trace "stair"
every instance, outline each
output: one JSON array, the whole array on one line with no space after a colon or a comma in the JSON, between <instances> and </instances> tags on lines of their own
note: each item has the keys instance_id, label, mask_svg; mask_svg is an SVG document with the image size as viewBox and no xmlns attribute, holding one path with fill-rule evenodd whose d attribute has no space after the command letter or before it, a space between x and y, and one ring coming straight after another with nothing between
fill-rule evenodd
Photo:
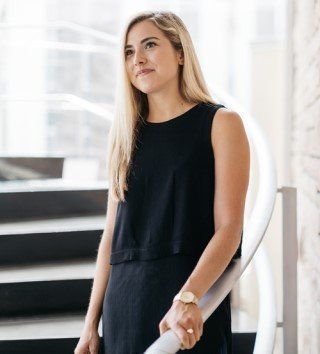
<instances>
[{"instance_id":1,"label":"stair","mask_svg":"<svg viewBox=\"0 0 320 354\"><path fill-rule=\"evenodd\" d=\"M237 309L232 308L231 312L232 320L232 332L233 350L233 354L246 354L253 353L256 336L257 326L257 320L253 318L248 314L244 311Z\"/></svg>"},{"instance_id":2,"label":"stair","mask_svg":"<svg viewBox=\"0 0 320 354\"><path fill-rule=\"evenodd\" d=\"M99 241L104 228L107 200L107 183L66 182L58 179L36 181L22 181L0 182L0 334L0 354L57 354L72 353L80 336L91 290ZM257 327L256 322L240 310L232 309L232 315L234 354L252 353ZM100 320L99 332L102 336L102 325Z\"/></svg>"},{"instance_id":3,"label":"stair","mask_svg":"<svg viewBox=\"0 0 320 354\"><path fill-rule=\"evenodd\" d=\"M65 314L61 315L54 315L42 317L40 316L33 316L8 320L0 320L0 352L7 354L35 354L39 353L54 354L68 354L73 353L79 339L83 324L84 318L84 314ZM99 329L99 333L102 337L102 329L100 320Z\"/></svg>"},{"instance_id":4,"label":"stair","mask_svg":"<svg viewBox=\"0 0 320 354\"><path fill-rule=\"evenodd\" d=\"M52 179L50 180L20 181L10 181L0 182L1 197L0 206L0 222L5 222L25 220L51 218L57 217L104 214L106 210L107 194L107 182L95 182L71 181L67 182L62 179Z\"/></svg>"},{"instance_id":5,"label":"stair","mask_svg":"<svg viewBox=\"0 0 320 354\"><path fill-rule=\"evenodd\" d=\"M62 314L42 316L31 316L5 320L0 318L0 352L8 354L68 354L72 353L78 342L83 326L85 314L78 314ZM253 325L257 324L248 316L240 311L232 309L233 350L233 354L246 354L253 353L253 348L256 334ZM102 337L102 322L100 319L98 330L100 337ZM242 329L237 326L237 318L242 317Z\"/></svg>"},{"instance_id":6,"label":"stair","mask_svg":"<svg viewBox=\"0 0 320 354\"><path fill-rule=\"evenodd\" d=\"M1 289L0 296L0 317L30 316L34 314L50 314L70 312L80 312L85 310L88 304L94 271L95 260L84 260L82 261L69 261L31 265L3 267L0 267L0 285Z\"/></svg>"},{"instance_id":7,"label":"stair","mask_svg":"<svg viewBox=\"0 0 320 354\"><path fill-rule=\"evenodd\" d=\"M96 257L98 244L104 227L105 219L105 215L85 215L74 217L64 217L39 220L18 221L14 222L1 223L0 234L0 266L5 265L14 265L26 263L45 262L64 260L72 260L84 258L92 258Z\"/></svg>"},{"instance_id":8,"label":"stair","mask_svg":"<svg viewBox=\"0 0 320 354\"><path fill-rule=\"evenodd\" d=\"M43 179L54 178L61 178L62 174L64 161L64 157L58 156L3 156L3 154L0 158L0 181L15 180Z\"/></svg>"}]
</instances>

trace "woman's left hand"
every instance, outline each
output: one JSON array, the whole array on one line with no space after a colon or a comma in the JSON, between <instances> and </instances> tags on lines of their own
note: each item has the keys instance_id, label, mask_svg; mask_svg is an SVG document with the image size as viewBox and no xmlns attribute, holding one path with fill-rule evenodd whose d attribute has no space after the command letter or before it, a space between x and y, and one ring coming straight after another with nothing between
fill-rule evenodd
<instances>
[{"instance_id":1,"label":"woman's left hand","mask_svg":"<svg viewBox=\"0 0 320 354\"><path fill-rule=\"evenodd\" d=\"M193 348L202 335L203 331L203 322L201 312L199 308L196 304L190 303L186 304L179 300L176 301L174 301L171 307L159 324L160 336L169 329L172 329L178 337L183 346L184 347L180 349L189 349ZM193 333L186 332L189 328L193 329Z\"/></svg>"}]
</instances>

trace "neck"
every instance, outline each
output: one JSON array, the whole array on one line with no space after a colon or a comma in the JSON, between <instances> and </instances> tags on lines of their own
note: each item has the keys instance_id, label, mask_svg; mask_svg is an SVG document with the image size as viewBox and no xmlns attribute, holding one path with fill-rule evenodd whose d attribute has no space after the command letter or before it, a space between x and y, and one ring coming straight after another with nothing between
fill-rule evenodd
<instances>
[{"instance_id":1,"label":"neck","mask_svg":"<svg viewBox=\"0 0 320 354\"><path fill-rule=\"evenodd\" d=\"M178 116L182 114L195 104L183 101L182 97L178 97L170 98L166 97L165 99L148 99L149 109L149 113L146 121L155 122L160 122Z\"/></svg>"}]
</instances>

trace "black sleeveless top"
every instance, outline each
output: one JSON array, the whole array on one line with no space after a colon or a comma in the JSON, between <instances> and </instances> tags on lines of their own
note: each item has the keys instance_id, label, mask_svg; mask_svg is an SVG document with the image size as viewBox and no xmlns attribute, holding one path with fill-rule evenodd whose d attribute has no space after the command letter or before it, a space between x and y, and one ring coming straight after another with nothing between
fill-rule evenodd
<instances>
[{"instance_id":1,"label":"black sleeveless top","mask_svg":"<svg viewBox=\"0 0 320 354\"><path fill-rule=\"evenodd\" d=\"M215 112L224 105L201 102L179 116L167 121L157 123L145 121L140 126L132 159L132 167L128 179L128 189L125 193L126 201L118 203L110 257L110 265L132 260L145 260L158 258L179 253L189 254L199 258L215 232L213 207L215 179L214 168L214 154L211 141L211 128ZM241 236L241 243L232 259L241 257L242 231Z\"/></svg>"}]
</instances>

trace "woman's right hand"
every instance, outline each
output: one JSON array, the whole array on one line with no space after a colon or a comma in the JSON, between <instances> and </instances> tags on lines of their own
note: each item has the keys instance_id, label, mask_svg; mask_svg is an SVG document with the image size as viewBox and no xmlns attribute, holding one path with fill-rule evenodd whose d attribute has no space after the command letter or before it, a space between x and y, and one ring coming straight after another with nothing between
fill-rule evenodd
<instances>
[{"instance_id":1,"label":"woman's right hand","mask_svg":"<svg viewBox=\"0 0 320 354\"><path fill-rule=\"evenodd\" d=\"M81 334L80 338L74 351L74 354L98 354L99 352L100 338L99 336L98 329L91 327L89 327L85 326Z\"/></svg>"}]
</instances>

